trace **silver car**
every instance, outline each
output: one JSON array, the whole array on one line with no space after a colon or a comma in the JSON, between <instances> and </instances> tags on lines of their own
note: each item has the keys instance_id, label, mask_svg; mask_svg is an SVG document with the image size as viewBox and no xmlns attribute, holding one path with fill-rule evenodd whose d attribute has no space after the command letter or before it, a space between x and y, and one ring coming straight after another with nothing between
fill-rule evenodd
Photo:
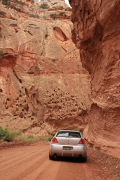
<instances>
[{"instance_id":1,"label":"silver car","mask_svg":"<svg viewBox=\"0 0 120 180\"><path fill-rule=\"evenodd\" d=\"M54 160L54 158L58 156L75 157L80 157L85 163L87 160L87 147L86 142L82 135L79 131L69 130L59 130L52 139L50 144L49 157L50 160Z\"/></svg>"}]
</instances>

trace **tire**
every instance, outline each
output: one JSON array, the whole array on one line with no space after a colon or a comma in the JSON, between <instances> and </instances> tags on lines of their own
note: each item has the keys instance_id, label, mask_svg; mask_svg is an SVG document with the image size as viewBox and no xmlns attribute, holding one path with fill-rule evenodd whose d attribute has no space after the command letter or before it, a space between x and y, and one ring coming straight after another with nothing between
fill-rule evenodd
<instances>
[{"instance_id":1,"label":"tire","mask_svg":"<svg viewBox=\"0 0 120 180\"><path fill-rule=\"evenodd\" d=\"M82 160L81 158L82 162L87 162L87 155L86 157L82 157Z\"/></svg>"},{"instance_id":2,"label":"tire","mask_svg":"<svg viewBox=\"0 0 120 180\"><path fill-rule=\"evenodd\" d=\"M49 153L49 158L50 160L54 160L54 156L51 156Z\"/></svg>"}]
</instances>

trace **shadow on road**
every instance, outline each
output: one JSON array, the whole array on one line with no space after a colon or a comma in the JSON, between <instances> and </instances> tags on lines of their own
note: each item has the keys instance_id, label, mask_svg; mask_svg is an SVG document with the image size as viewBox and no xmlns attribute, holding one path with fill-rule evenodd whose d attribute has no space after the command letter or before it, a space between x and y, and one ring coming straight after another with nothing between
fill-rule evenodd
<instances>
[{"instance_id":1,"label":"shadow on road","mask_svg":"<svg viewBox=\"0 0 120 180\"><path fill-rule=\"evenodd\" d=\"M86 163L84 162L83 162L81 158L77 157L55 157L54 160L55 161L67 162L78 163Z\"/></svg>"}]
</instances>

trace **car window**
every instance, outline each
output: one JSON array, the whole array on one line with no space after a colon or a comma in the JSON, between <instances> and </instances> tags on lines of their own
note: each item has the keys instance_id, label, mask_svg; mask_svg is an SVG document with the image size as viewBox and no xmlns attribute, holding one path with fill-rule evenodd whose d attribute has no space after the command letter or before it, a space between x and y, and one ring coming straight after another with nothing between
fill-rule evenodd
<instances>
[{"instance_id":1,"label":"car window","mask_svg":"<svg viewBox=\"0 0 120 180\"><path fill-rule=\"evenodd\" d=\"M60 137L68 137L69 136L69 132L58 132L57 136Z\"/></svg>"},{"instance_id":2,"label":"car window","mask_svg":"<svg viewBox=\"0 0 120 180\"><path fill-rule=\"evenodd\" d=\"M56 136L59 137L69 137L80 138L81 136L79 132L58 132Z\"/></svg>"},{"instance_id":3,"label":"car window","mask_svg":"<svg viewBox=\"0 0 120 180\"><path fill-rule=\"evenodd\" d=\"M79 132L71 132L70 131L69 136L74 137L81 137Z\"/></svg>"}]
</instances>

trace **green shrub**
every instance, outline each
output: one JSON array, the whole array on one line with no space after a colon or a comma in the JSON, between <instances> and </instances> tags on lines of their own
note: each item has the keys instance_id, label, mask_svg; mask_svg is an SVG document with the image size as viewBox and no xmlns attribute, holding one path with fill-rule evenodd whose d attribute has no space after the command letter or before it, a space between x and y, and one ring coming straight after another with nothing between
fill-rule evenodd
<instances>
[{"instance_id":1,"label":"green shrub","mask_svg":"<svg viewBox=\"0 0 120 180\"><path fill-rule=\"evenodd\" d=\"M0 126L0 139L1 139L5 136L5 132L3 128Z\"/></svg>"},{"instance_id":2,"label":"green shrub","mask_svg":"<svg viewBox=\"0 0 120 180\"><path fill-rule=\"evenodd\" d=\"M37 136L30 135L26 136L20 136L16 137L17 142L18 141L29 142L36 142L40 140L41 139Z\"/></svg>"},{"instance_id":3,"label":"green shrub","mask_svg":"<svg viewBox=\"0 0 120 180\"><path fill-rule=\"evenodd\" d=\"M16 139L16 141L22 141L27 142L28 138L23 136L17 136Z\"/></svg>"},{"instance_id":4,"label":"green shrub","mask_svg":"<svg viewBox=\"0 0 120 180\"><path fill-rule=\"evenodd\" d=\"M50 8L48 4L46 3L44 3L40 5L40 8L47 9L49 9Z\"/></svg>"},{"instance_id":5,"label":"green shrub","mask_svg":"<svg viewBox=\"0 0 120 180\"><path fill-rule=\"evenodd\" d=\"M13 132L8 132L10 131L6 128L7 129L3 129L0 125L0 140L9 142L13 141L14 137L15 137L15 133Z\"/></svg>"},{"instance_id":6,"label":"green shrub","mask_svg":"<svg viewBox=\"0 0 120 180\"><path fill-rule=\"evenodd\" d=\"M1 59L4 53L4 50L1 49L0 52L0 57Z\"/></svg>"},{"instance_id":7,"label":"green shrub","mask_svg":"<svg viewBox=\"0 0 120 180\"><path fill-rule=\"evenodd\" d=\"M50 140L54 137L52 135L50 136L39 136L40 140L47 141L52 141Z\"/></svg>"},{"instance_id":8,"label":"green shrub","mask_svg":"<svg viewBox=\"0 0 120 180\"><path fill-rule=\"evenodd\" d=\"M50 17L55 20L57 17L57 15L55 14L50 14Z\"/></svg>"},{"instance_id":9,"label":"green shrub","mask_svg":"<svg viewBox=\"0 0 120 180\"><path fill-rule=\"evenodd\" d=\"M24 4L24 3L20 1L16 1L16 3L23 6Z\"/></svg>"},{"instance_id":10,"label":"green shrub","mask_svg":"<svg viewBox=\"0 0 120 180\"><path fill-rule=\"evenodd\" d=\"M39 136L40 140L47 141L48 141L48 138L45 136Z\"/></svg>"},{"instance_id":11,"label":"green shrub","mask_svg":"<svg viewBox=\"0 0 120 180\"><path fill-rule=\"evenodd\" d=\"M22 134L22 132L18 131L19 132L14 132L14 135L17 136L21 136Z\"/></svg>"},{"instance_id":12,"label":"green shrub","mask_svg":"<svg viewBox=\"0 0 120 180\"><path fill-rule=\"evenodd\" d=\"M30 17L37 18L39 18L38 15L30 14Z\"/></svg>"},{"instance_id":13,"label":"green shrub","mask_svg":"<svg viewBox=\"0 0 120 180\"><path fill-rule=\"evenodd\" d=\"M10 0L2 0L2 4L10 6L11 5Z\"/></svg>"},{"instance_id":14,"label":"green shrub","mask_svg":"<svg viewBox=\"0 0 120 180\"><path fill-rule=\"evenodd\" d=\"M48 141L51 141L52 137L53 138L52 134L49 138L48 136Z\"/></svg>"},{"instance_id":15,"label":"green shrub","mask_svg":"<svg viewBox=\"0 0 120 180\"><path fill-rule=\"evenodd\" d=\"M35 17L35 15L34 14L30 14L30 17Z\"/></svg>"},{"instance_id":16,"label":"green shrub","mask_svg":"<svg viewBox=\"0 0 120 180\"><path fill-rule=\"evenodd\" d=\"M34 136L32 135L28 135L28 138L34 138Z\"/></svg>"}]
</instances>

